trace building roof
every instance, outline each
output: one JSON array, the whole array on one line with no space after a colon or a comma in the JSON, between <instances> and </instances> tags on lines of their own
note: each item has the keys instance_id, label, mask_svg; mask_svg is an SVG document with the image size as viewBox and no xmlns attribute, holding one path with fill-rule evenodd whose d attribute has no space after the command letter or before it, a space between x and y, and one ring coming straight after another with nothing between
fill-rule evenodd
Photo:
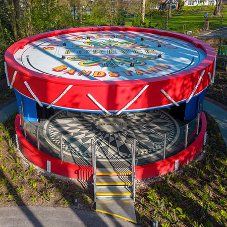
<instances>
[{"instance_id":1,"label":"building roof","mask_svg":"<svg viewBox=\"0 0 227 227\"><path fill-rule=\"evenodd\" d=\"M176 0L171 0L173 4L178 4L178 1ZM170 4L170 0L168 0L164 3L169 4Z\"/></svg>"}]
</instances>

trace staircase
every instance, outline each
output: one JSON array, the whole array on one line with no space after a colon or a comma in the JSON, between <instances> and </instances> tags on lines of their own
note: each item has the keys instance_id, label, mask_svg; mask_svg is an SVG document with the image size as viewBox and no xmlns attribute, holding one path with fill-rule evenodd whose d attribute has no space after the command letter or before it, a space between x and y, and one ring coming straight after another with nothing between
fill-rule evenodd
<instances>
[{"instance_id":1,"label":"staircase","mask_svg":"<svg viewBox=\"0 0 227 227\"><path fill-rule=\"evenodd\" d=\"M136 219L134 207L135 195L135 151L135 146L132 146L132 165L128 164L125 160L118 160L116 167L116 161L114 164L107 160L97 162L95 154L95 147L92 141L92 161L94 172L93 176L94 182L94 200L96 204L96 211L101 212L122 218L126 220L131 222L136 223Z\"/></svg>"}]
</instances>

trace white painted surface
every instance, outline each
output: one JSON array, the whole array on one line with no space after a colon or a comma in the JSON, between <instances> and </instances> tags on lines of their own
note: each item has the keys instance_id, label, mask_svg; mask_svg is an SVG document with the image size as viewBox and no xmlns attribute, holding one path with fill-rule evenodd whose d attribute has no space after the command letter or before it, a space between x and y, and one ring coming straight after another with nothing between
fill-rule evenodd
<instances>
[{"instance_id":1,"label":"white painted surface","mask_svg":"<svg viewBox=\"0 0 227 227\"><path fill-rule=\"evenodd\" d=\"M152 34L131 32L98 31L100 32L95 32L75 33L42 39L29 44L15 53L14 57L20 64L29 69L37 72L59 77L86 80L97 80L106 81L133 80L158 77L186 70L192 68L204 60L205 56L205 52L189 43L181 40L169 37L165 37ZM157 71L153 72L148 69L155 67ZM80 74L84 69L88 75ZM130 67L130 63L134 63L134 67ZM159 42L162 47L157 47ZM162 58L157 58L160 53ZM91 39L86 39L88 35ZM144 38L143 42L140 38ZM64 66L61 68L57 67Z\"/></svg>"}]
</instances>

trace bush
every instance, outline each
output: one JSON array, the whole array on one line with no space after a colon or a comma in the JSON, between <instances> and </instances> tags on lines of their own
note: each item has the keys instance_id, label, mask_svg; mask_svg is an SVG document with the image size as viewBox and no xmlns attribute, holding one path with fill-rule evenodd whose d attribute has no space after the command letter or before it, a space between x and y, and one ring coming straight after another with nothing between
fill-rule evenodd
<instances>
[{"instance_id":1,"label":"bush","mask_svg":"<svg viewBox=\"0 0 227 227\"><path fill-rule=\"evenodd\" d=\"M133 27L140 27L141 25L141 14L137 14L133 19L132 24Z\"/></svg>"}]
</instances>

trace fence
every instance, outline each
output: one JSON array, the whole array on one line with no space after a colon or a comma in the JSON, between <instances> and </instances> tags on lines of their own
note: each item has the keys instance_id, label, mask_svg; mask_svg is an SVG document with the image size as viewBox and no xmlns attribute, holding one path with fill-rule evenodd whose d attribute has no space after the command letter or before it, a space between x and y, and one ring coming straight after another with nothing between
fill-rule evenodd
<instances>
[{"instance_id":1,"label":"fence","mask_svg":"<svg viewBox=\"0 0 227 227\"><path fill-rule=\"evenodd\" d=\"M92 166L92 150L95 146L95 152L97 157L97 161L103 159L107 160L110 162L116 162L122 159L131 164L132 156L132 150L135 143L136 143L136 148L134 148L136 163L137 166L151 163L168 158L180 152L190 145L195 139L199 132L199 114L195 119L180 127L174 130L171 130L164 133L152 131L151 134L146 141L135 136L128 139L130 141L118 141L115 135L110 135L108 139L101 138L98 134L93 137L89 137L89 133L82 138L81 135L75 136L72 131L77 129L64 130L64 126L58 126L56 127L53 125L47 128L45 122L36 122L26 121L22 115L21 119L21 126L23 134L30 143L41 151L55 158L68 162L84 166Z\"/></svg>"}]
</instances>

